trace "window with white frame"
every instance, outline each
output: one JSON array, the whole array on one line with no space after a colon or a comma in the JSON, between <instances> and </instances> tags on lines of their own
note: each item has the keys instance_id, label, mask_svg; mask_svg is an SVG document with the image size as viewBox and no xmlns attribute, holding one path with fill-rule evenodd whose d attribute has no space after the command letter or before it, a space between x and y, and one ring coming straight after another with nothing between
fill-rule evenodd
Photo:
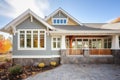
<instances>
[{"instance_id":1,"label":"window with white frame","mask_svg":"<svg viewBox=\"0 0 120 80\"><path fill-rule=\"evenodd\" d=\"M60 49L61 47L61 38L59 37L52 37L52 49Z\"/></svg>"},{"instance_id":2,"label":"window with white frame","mask_svg":"<svg viewBox=\"0 0 120 80\"><path fill-rule=\"evenodd\" d=\"M53 18L52 22L54 26L55 25L66 25L67 23L67 18Z\"/></svg>"},{"instance_id":3,"label":"window with white frame","mask_svg":"<svg viewBox=\"0 0 120 80\"><path fill-rule=\"evenodd\" d=\"M45 49L45 39L46 41L45 37L46 35L45 30L19 30L18 41L19 39L19 49Z\"/></svg>"}]
</instances>

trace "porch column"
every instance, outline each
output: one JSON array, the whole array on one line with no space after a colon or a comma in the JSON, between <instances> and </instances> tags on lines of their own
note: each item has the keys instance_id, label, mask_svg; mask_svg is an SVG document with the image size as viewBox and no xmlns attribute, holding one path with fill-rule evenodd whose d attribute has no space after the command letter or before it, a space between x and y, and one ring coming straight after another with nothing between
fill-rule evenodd
<instances>
[{"instance_id":1,"label":"porch column","mask_svg":"<svg viewBox=\"0 0 120 80\"><path fill-rule=\"evenodd\" d=\"M65 37L65 35L62 35L61 38L61 49L66 49Z\"/></svg>"},{"instance_id":2,"label":"porch column","mask_svg":"<svg viewBox=\"0 0 120 80\"><path fill-rule=\"evenodd\" d=\"M112 49L119 49L119 35L113 35L112 40Z\"/></svg>"}]
</instances>

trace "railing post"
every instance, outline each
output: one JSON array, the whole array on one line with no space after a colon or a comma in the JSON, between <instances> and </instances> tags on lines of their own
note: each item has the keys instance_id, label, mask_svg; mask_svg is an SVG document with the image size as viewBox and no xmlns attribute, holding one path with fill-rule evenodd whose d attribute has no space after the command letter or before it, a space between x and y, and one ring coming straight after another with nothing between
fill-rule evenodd
<instances>
[{"instance_id":1,"label":"railing post","mask_svg":"<svg viewBox=\"0 0 120 80\"><path fill-rule=\"evenodd\" d=\"M112 38L112 49L119 49L119 36L118 35L114 35Z\"/></svg>"},{"instance_id":2,"label":"railing post","mask_svg":"<svg viewBox=\"0 0 120 80\"><path fill-rule=\"evenodd\" d=\"M66 49L65 37L65 35L62 35L61 38L61 49Z\"/></svg>"}]
</instances>

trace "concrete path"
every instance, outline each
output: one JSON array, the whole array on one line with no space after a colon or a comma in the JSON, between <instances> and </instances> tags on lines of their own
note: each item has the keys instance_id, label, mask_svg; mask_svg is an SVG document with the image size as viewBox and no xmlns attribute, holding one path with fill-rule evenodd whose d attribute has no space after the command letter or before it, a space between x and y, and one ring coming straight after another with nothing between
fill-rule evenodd
<instances>
[{"instance_id":1,"label":"concrete path","mask_svg":"<svg viewBox=\"0 0 120 80\"><path fill-rule=\"evenodd\" d=\"M38 74L32 77L32 76L26 79L27 80L120 80L120 65L104 64L97 64L99 65L95 64L66 64L62 65L58 67L55 69L41 73Z\"/></svg>"}]
</instances>

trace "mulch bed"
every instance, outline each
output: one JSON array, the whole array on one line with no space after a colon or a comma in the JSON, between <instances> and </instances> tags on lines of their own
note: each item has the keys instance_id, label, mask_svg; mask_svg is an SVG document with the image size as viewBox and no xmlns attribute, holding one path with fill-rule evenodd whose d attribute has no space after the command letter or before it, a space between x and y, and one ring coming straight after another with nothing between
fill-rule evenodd
<instances>
[{"instance_id":1,"label":"mulch bed","mask_svg":"<svg viewBox=\"0 0 120 80\"><path fill-rule=\"evenodd\" d=\"M19 74L15 75L11 75L8 70L8 68L12 65L8 63L3 63L5 64L0 64L0 80L20 80L25 79L30 76L33 76L41 72L42 72L56 68L52 66L47 66L43 68L41 68L33 66L23 66L22 69L23 67L23 72ZM56 65L56 67L57 67L57 66Z\"/></svg>"}]
</instances>

